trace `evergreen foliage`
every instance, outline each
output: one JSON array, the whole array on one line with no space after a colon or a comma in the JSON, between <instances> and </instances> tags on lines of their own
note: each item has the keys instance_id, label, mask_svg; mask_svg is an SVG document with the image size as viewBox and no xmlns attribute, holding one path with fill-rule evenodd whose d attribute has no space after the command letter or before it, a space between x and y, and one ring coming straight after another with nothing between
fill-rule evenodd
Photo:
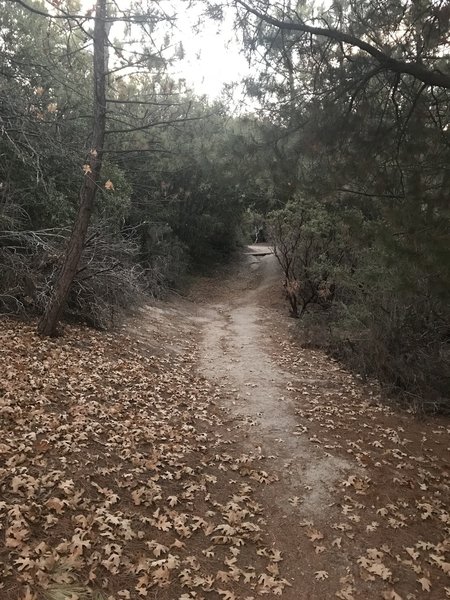
<instances>
[{"instance_id":1,"label":"evergreen foliage","mask_svg":"<svg viewBox=\"0 0 450 600\"><path fill-rule=\"evenodd\" d=\"M258 64L254 77L246 82L247 94L257 106L253 115L230 116L224 104L196 97L167 75L165 51L172 43L164 37L163 50L136 33L135 23L146 23L153 34L168 18L151 2L141 16L127 11L119 15L124 23L124 40L108 39L111 65L107 78L107 118L105 151L93 214L82 258L70 292L66 316L107 328L120 312L149 294L159 295L180 285L185 274L229 255L246 234L248 241L261 233L264 218L285 275L285 289L294 316L300 316L303 334L341 357L363 374L377 377L413 404L447 410L450 396L450 167L448 59L448 7L430 2L381 1L375 9L372 2L332 3L327 9L290 1L279 6L266 0L238 1L238 22L249 57ZM93 117L92 20L46 18L16 2L0 1L0 310L4 313L43 314L60 267L79 201L79 191L87 173ZM29 1L31 9L46 13L48 4ZM81 10L73 0L64 5L69 13ZM222 12L209 2L209 14L219 19ZM125 45L128 34L133 42L129 51Z\"/></svg>"},{"instance_id":2,"label":"evergreen foliage","mask_svg":"<svg viewBox=\"0 0 450 600\"><path fill-rule=\"evenodd\" d=\"M195 97L166 75L166 63L158 49L141 38L138 53L131 43L131 59L125 41L109 40L110 64L107 86L108 101L106 143L101 176L84 253L69 296L65 317L81 319L100 327L108 327L123 310L141 301L144 294L162 295L170 288L179 287L186 272L205 262L221 259L235 248L244 202L231 143L240 125L230 123L224 107ZM0 23L2 62L0 73L0 121L2 129L0 144L0 307L6 313L41 314L46 308L59 271L78 204L80 186L88 172L89 139L92 126L92 29L75 18L62 21L43 17L14 2L1 2ZM143 22L152 22L152 32L165 17L152 5ZM30 1L29 7L47 13L47 4ZM65 7L68 13L80 13L80 6L74 1ZM132 30L129 38L136 41L136 30ZM136 14L121 17L136 20Z\"/></svg>"},{"instance_id":3,"label":"evergreen foliage","mask_svg":"<svg viewBox=\"0 0 450 600\"><path fill-rule=\"evenodd\" d=\"M446 33L448 29L447 9L427 3L382 2L375 12L371 3L333 4L325 10L291 2L275 8L263 0L251 3L258 13L254 19L245 2L237 2L246 8L241 14L247 48L251 56L264 55L264 66L257 78L248 82L248 90L262 102L262 113L271 126L271 153L264 152L267 168L272 176L272 194L279 206L267 219L285 275L287 296L302 316L302 335L329 349L365 375L375 376L412 404L430 409L448 409L450 393L450 318L449 91L444 87L431 86L407 72L396 71L397 64L382 63L360 48L295 29L292 24L319 26L356 36L396 59L423 66L429 70L448 71Z\"/></svg>"}]
</instances>

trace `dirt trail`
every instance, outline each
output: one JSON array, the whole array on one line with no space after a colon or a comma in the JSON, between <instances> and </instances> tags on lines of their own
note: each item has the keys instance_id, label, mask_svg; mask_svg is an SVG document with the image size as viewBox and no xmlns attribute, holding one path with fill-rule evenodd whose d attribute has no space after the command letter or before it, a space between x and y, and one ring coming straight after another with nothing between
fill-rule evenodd
<instances>
[{"instance_id":1,"label":"dirt trail","mask_svg":"<svg viewBox=\"0 0 450 600\"><path fill-rule=\"evenodd\" d=\"M135 332L142 339L144 351L172 353L181 360L187 347L195 347L193 360L213 394L213 404L220 405L221 430L210 432L211 439L218 434L244 461L247 455L265 471L252 491L263 509L261 520L265 542L282 551L281 575L291 584L282 591L285 600L410 600L450 598L450 506L450 459L448 418L429 418L423 422L404 411L391 409L375 383L363 382L322 352L303 348L299 342L298 322L287 317L287 307L281 292L281 277L275 257L269 253L266 246L249 247L235 263L211 277L200 278L185 297L144 310ZM228 484L223 486L223 506L233 494ZM243 593L229 598L254 598ZM277 564L269 567L277 572Z\"/></svg>"},{"instance_id":2,"label":"dirt trail","mask_svg":"<svg viewBox=\"0 0 450 600\"><path fill-rule=\"evenodd\" d=\"M187 297L153 303L116 333L97 332L81 326L67 326L64 337L44 340L35 333L35 325L5 318L0 329L0 355L5 368L0 383L0 599L82 598L123 599L157 598L161 600L254 600L258 598L294 600L443 600L450 597L450 428L448 418L418 419L408 412L390 408L374 383L362 381L320 351L302 347L300 323L288 318L275 258L259 245L213 276L198 279Z\"/></svg>"},{"instance_id":3,"label":"dirt trail","mask_svg":"<svg viewBox=\"0 0 450 600\"><path fill-rule=\"evenodd\" d=\"M330 455L297 434L298 418L295 413L295 405L289 391L292 375L275 363L268 350L270 345L274 321L280 319L280 315L272 308L262 305L270 295L280 296L281 274L275 256L270 252L270 248L259 245L249 248L235 277L230 278L221 302L202 308L203 322L203 338L200 350L200 369L205 376L213 379L234 394L227 407L232 414L243 416L253 429L251 436L256 445L262 446L266 454L276 457L276 466L284 483L278 496L279 505L288 506L287 497L302 496L304 512L316 514L324 511L332 500L331 493L334 483L354 467L350 462ZM321 383L328 390L326 380ZM308 375L308 381L317 381Z\"/></svg>"}]
</instances>

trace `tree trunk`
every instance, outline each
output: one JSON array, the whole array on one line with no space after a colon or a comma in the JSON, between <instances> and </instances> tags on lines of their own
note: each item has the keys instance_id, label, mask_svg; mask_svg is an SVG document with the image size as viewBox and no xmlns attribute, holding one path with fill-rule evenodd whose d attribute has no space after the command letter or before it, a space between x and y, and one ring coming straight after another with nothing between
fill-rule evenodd
<instances>
[{"instance_id":1,"label":"tree trunk","mask_svg":"<svg viewBox=\"0 0 450 600\"><path fill-rule=\"evenodd\" d=\"M101 172L106 120L106 88L107 60L106 43L107 39L106 20L106 0L97 0L94 33L94 48L93 61L94 83L94 117L91 150L84 166L85 176L80 192L79 206L78 211L68 244L63 264L53 288L51 297L45 311L38 325L38 334L46 336L56 336L57 326L69 294L72 283L77 271L84 247L88 227L93 207Z\"/></svg>"}]
</instances>

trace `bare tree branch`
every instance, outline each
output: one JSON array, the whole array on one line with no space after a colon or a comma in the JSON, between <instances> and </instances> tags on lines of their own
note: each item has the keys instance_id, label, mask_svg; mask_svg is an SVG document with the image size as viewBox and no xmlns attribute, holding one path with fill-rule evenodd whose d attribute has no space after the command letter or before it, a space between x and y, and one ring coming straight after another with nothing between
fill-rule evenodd
<instances>
[{"instance_id":1,"label":"bare tree branch","mask_svg":"<svg viewBox=\"0 0 450 600\"><path fill-rule=\"evenodd\" d=\"M358 48L375 58L382 68L400 75L403 74L410 75L427 85L450 89L450 75L437 70L430 69L421 64L414 62L408 62L394 58L372 45L357 37L351 34L331 28L325 28L312 26L300 21L296 22L279 20L252 7L243 0L235 0L236 3L263 21L276 27L282 30L303 32L332 39L340 43L345 43Z\"/></svg>"}]
</instances>

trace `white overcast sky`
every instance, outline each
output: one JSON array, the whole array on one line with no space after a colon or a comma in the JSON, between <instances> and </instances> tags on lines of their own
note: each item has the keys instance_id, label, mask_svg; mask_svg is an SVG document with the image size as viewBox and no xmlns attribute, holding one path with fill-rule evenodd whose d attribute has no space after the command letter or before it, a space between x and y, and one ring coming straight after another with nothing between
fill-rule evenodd
<instances>
[{"instance_id":1,"label":"white overcast sky","mask_svg":"<svg viewBox=\"0 0 450 600\"><path fill-rule=\"evenodd\" d=\"M198 17L193 10L188 18L180 18L177 25L186 55L184 60L174 65L174 74L187 80L199 94L208 94L211 98L218 97L225 83L237 82L250 73L247 61L240 52L240 47L233 30L233 13L229 11L225 13L223 22L206 21L197 33L193 32L192 26L196 21Z\"/></svg>"},{"instance_id":2,"label":"white overcast sky","mask_svg":"<svg viewBox=\"0 0 450 600\"><path fill-rule=\"evenodd\" d=\"M181 0L159 0L158 4L169 16L176 15L176 21L173 29L169 29L174 43L181 42L185 52L185 59L176 62L168 69L172 77L186 80L187 85L199 95L205 94L216 99L221 93L224 84L237 82L250 73L247 61L240 52L240 45L236 38L233 28L234 15L232 10L224 8L224 18L220 22L201 17L205 7L202 2L192 3L188 9L188 3ZM119 9L129 6L131 0L114 0ZM92 0L81 0L83 7L92 5Z\"/></svg>"},{"instance_id":3,"label":"white overcast sky","mask_svg":"<svg viewBox=\"0 0 450 600\"><path fill-rule=\"evenodd\" d=\"M187 86L198 95L206 95L213 99L219 98L223 88L224 84L237 83L251 72L247 61L241 52L241 46L234 32L234 15L231 9L223 9L224 19L218 22L207 18L202 18L204 3L194 1L188 9L188 2L181 0L159 0L159 4L169 16L177 16L173 29L167 29L172 35L174 44L181 42L185 52L185 58L174 62L169 68L169 74L175 79L185 79ZM114 4L120 9L129 8L130 0L114 0ZM82 9L87 11L95 4L95 0L80 0ZM120 26L115 25L113 37L121 38ZM237 103L242 92L241 87L235 94ZM45 1L51 4L51 0Z\"/></svg>"}]
</instances>

